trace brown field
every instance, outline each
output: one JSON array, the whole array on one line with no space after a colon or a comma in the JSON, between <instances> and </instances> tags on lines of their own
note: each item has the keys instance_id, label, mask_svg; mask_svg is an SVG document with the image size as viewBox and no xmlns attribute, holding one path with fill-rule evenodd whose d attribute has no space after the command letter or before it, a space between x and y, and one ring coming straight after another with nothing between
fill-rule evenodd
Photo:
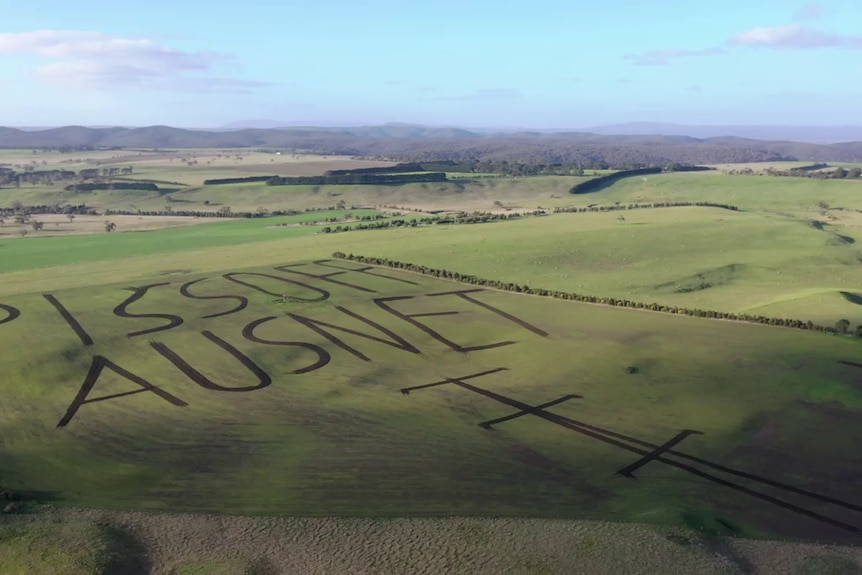
<instances>
[{"instance_id":1,"label":"brown field","mask_svg":"<svg viewBox=\"0 0 862 575\"><path fill-rule=\"evenodd\" d=\"M6 221L0 225L0 238L21 238L20 231L27 230L26 237L49 237L84 234L105 233L105 222L110 221L116 224L116 231L143 231L169 228L207 223L217 221L226 221L226 218L201 218L182 216L132 216L128 215L102 216L76 215L72 223L64 214L43 214L32 217L45 225L41 231L34 231L30 224L18 224L12 221Z\"/></svg>"},{"instance_id":2,"label":"brown field","mask_svg":"<svg viewBox=\"0 0 862 575\"><path fill-rule=\"evenodd\" d=\"M262 175L299 176L321 175L328 170L391 166L397 162L357 159L347 156L327 156L300 154L258 152L246 149L238 150L214 149L186 149L182 150L134 152L130 150L92 151L65 153L54 152L34 154L30 151L0 150L0 166L11 167L19 171L30 165L36 170L62 169L78 171L82 169L134 166L133 179L149 179L174 182L187 186L201 186L205 179Z\"/></svg>"},{"instance_id":3,"label":"brown field","mask_svg":"<svg viewBox=\"0 0 862 575\"><path fill-rule=\"evenodd\" d=\"M630 524L540 519L314 519L225 517L185 514L156 514L77 509L48 509L34 514L0 517L0 527L20 528L43 535L30 543L29 558L17 557L19 547L10 548L16 565L29 565L29 573L48 573L40 563L41 547L74 548L83 526L91 525L110 530L117 559L112 572L161 574L192 573L224 574L251 573L353 574L408 573L433 575L448 573L494 574L559 573L674 573L723 574L746 573L859 573L862 568L862 548L701 537L693 531Z\"/></svg>"}]
</instances>

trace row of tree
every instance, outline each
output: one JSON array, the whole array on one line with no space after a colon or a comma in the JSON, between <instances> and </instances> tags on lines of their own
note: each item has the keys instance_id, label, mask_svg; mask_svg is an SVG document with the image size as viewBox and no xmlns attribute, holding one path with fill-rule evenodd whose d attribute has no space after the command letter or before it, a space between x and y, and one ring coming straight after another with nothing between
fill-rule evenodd
<instances>
[{"instance_id":1,"label":"row of tree","mask_svg":"<svg viewBox=\"0 0 862 575\"><path fill-rule=\"evenodd\" d=\"M382 266L411 272L433 277L453 280L473 285L506 291L559 299L653 311L678 315L752 323L831 333L849 333L849 320L839 320L835 326L824 326L797 319L770 317L766 316L690 308L653 303L637 302L620 298L595 296L531 287L510 282L481 278L467 274L381 258L335 252L333 258L356 262L369 265ZM852 333L857 337L862 337L862 325Z\"/></svg>"},{"instance_id":2,"label":"row of tree","mask_svg":"<svg viewBox=\"0 0 862 575\"><path fill-rule=\"evenodd\" d=\"M658 174L665 172L706 171L712 168L700 166L686 166L675 163L664 166L658 166L640 167L632 169L627 169L619 171L583 182L577 184L571 188L570 193L575 194L594 192L604 188L612 184L621 179L625 178Z\"/></svg>"},{"instance_id":3,"label":"row of tree","mask_svg":"<svg viewBox=\"0 0 862 575\"><path fill-rule=\"evenodd\" d=\"M218 178L204 180L203 185L222 185L231 184L254 183L259 183L266 182L276 176L250 176L246 177Z\"/></svg>"},{"instance_id":4,"label":"row of tree","mask_svg":"<svg viewBox=\"0 0 862 575\"><path fill-rule=\"evenodd\" d=\"M265 182L267 185L274 186L297 185L395 185L411 183L442 182L447 180L445 172L414 173L402 174L398 173L358 172L360 171L340 170L354 173L341 174L317 176L297 176L293 177L271 176L256 176L208 179L204 181L204 185L217 185ZM368 168L373 171L379 168ZM391 170L389 167L382 170Z\"/></svg>"},{"instance_id":5,"label":"row of tree","mask_svg":"<svg viewBox=\"0 0 862 575\"><path fill-rule=\"evenodd\" d=\"M857 179L862 178L862 168L855 167L848 170L842 167L838 167L831 171L826 171L828 164L817 164L810 166L806 166L784 170L778 170L770 167L765 169L764 173L771 176L802 177L817 179Z\"/></svg>"},{"instance_id":6,"label":"row of tree","mask_svg":"<svg viewBox=\"0 0 862 575\"><path fill-rule=\"evenodd\" d=\"M560 207L554 208L553 213L568 213L599 212L628 210L679 207L708 207L724 209L732 211L739 211L738 207L734 205L725 204L710 202L655 202L653 203L631 204L597 205L566 207Z\"/></svg>"},{"instance_id":7,"label":"row of tree","mask_svg":"<svg viewBox=\"0 0 862 575\"><path fill-rule=\"evenodd\" d=\"M373 230L407 227L418 227L434 225L468 225L512 220L527 216L540 216L549 214L544 210L536 210L531 212L521 213L507 213L473 212L469 213L463 212L441 216L436 216L407 219L388 219L366 223L361 222L352 226L344 224L333 227L327 226L321 229L321 233L335 233L352 231Z\"/></svg>"},{"instance_id":8,"label":"row of tree","mask_svg":"<svg viewBox=\"0 0 862 575\"><path fill-rule=\"evenodd\" d=\"M84 204L59 206L55 205L48 206L42 205L25 206L16 200L10 208L0 208L0 216L7 217L14 217L20 215L27 216L41 214L68 214L91 215L98 215L95 209Z\"/></svg>"},{"instance_id":9,"label":"row of tree","mask_svg":"<svg viewBox=\"0 0 862 575\"><path fill-rule=\"evenodd\" d=\"M356 175L379 174L417 172L429 171L421 164L417 163L399 163L394 166L386 167L373 167L352 169L334 170L325 171L324 176L337 176Z\"/></svg>"},{"instance_id":10,"label":"row of tree","mask_svg":"<svg viewBox=\"0 0 862 575\"><path fill-rule=\"evenodd\" d=\"M121 168L116 167L97 169L83 169L79 171L55 169L47 170L36 170L33 166L28 166L22 171L18 171L8 168L0 168L0 186L9 185L19 187L23 184L42 185L54 185L54 183L72 180L81 180L82 184L85 180L95 180L108 179L122 175L130 175L134 172L131 166Z\"/></svg>"},{"instance_id":11,"label":"row of tree","mask_svg":"<svg viewBox=\"0 0 862 575\"><path fill-rule=\"evenodd\" d=\"M297 215L307 213L330 211L341 209L345 209L346 206L340 204L335 206L312 208L308 208L301 210L290 209L284 210L271 210L261 207L253 211L233 211L230 206L220 206L217 211L207 211L174 209L169 207L161 210L128 210L106 209L104 215L162 216L205 217L242 218L247 219ZM361 209L355 207L349 209Z\"/></svg>"},{"instance_id":12,"label":"row of tree","mask_svg":"<svg viewBox=\"0 0 862 575\"><path fill-rule=\"evenodd\" d=\"M399 185L413 183L445 182L448 178L444 172L428 172L426 173L392 174L354 174L327 176L273 177L265 183L270 186L293 185Z\"/></svg>"},{"instance_id":13,"label":"row of tree","mask_svg":"<svg viewBox=\"0 0 862 575\"><path fill-rule=\"evenodd\" d=\"M400 214L393 214L389 215L385 214L379 214L356 216L348 212L341 217L332 217L318 220L298 222L298 225L303 226L317 226L326 223L335 223L342 222L346 220L350 220L362 222L370 222L382 220L392 217L400 216ZM276 227L286 227L295 224L288 222L286 223L280 223L276 224Z\"/></svg>"},{"instance_id":14,"label":"row of tree","mask_svg":"<svg viewBox=\"0 0 862 575\"><path fill-rule=\"evenodd\" d=\"M159 192L158 185L147 182L103 182L101 183L87 183L71 184L64 187L64 190L78 193L95 191L100 190L127 190L150 191Z\"/></svg>"}]
</instances>

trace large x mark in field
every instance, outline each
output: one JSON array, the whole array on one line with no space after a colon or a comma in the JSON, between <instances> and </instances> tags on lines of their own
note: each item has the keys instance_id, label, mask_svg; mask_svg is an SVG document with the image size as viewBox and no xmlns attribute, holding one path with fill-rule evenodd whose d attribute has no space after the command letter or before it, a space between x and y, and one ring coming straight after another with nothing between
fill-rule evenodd
<instances>
[{"instance_id":1,"label":"large x mark in field","mask_svg":"<svg viewBox=\"0 0 862 575\"><path fill-rule=\"evenodd\" d=\"M517 413L478 424L485 429L493 429L494 425L527 415L533 416L640 456L636 461L616 473L632 479L636 470L653 461L679 469L711 482L737 491L794 512L853 533L862 533L860 528L761 492L703 470L705 468L728 475L735 476L825 503L862 513L862 506L842 501L834 498L726 466L673 449L678 444L687 437L702 433L694 430L683 430L664 444L659 445L592 425L547 411L548 408L568 400L582 398L577 395L568 395L537 406L532 406L517 400L471 384L468 380L507 371L507 368L497 368L457 378L445 378L438 382L400 389L405 396L413 391L451 384L517 409Z\"/></svg>"}]
</instances>

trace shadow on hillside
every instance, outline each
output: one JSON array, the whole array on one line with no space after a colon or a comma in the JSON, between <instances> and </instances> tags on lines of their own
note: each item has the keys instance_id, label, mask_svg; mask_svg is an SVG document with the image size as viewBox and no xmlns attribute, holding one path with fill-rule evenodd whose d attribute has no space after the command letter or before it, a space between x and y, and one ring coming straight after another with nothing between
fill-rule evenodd
<instances>
[{"instance_id":1,"label":"shadow on hillside","mask_svg":"<svg viewBox=\"0 0 862 575\"><path fill-rule=\"evenodd\" d=\"M50 503L62 501L64 499L61 492L57 491L37 490L13 490L12 492L16 498L22 501L36 503Z\"/></svg>"},{"instance_id":2,"label":"shadow on hillside","mask_svg":"<svg viewBox=\"0 0 862 575\"><path fill-rule=\"evenodd\" d=\"M843 291L838 292L844 297L847 301L856 305L862 305L862 295L856 294L849 292Z\"/></svg>"},{"instance_id":3,"label":"shadow on hillside","mask_svg":"<svg viewBox=\"0 0 862 575\"><path fill-rule=\"evenodd\" d=\"M110 558L104 571L105 575L145 575L152 572L153 565L150 559L145 545L131 531L124 527L108 523L104 523L99 526L107 540L110 554Z\"/></svg>"}]
</instances>

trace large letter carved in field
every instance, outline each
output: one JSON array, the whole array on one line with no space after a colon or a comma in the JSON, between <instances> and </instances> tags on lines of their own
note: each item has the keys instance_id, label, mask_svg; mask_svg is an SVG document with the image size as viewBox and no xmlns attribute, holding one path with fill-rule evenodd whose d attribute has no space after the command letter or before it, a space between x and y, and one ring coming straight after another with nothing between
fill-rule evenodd
<instances>
[{"instance_id":1,"label":"large letter carved in field","mask_svg":"<svg viewBox=\"0 0 862 575\"><path fill-rule=\"evenodd\" d=\"M88 373L77 395L56 427L64 427L73 419L80 407L86 404L147 392L152 392L169 403L178 407L186 407L187 403L157 387L140 377L122 368L113 362L101 356L94 356ZM105 367L111 370L117 374L140 386L140 389L87 399Z\"/></svg>"},{"instance_id":2,"label":"large letter carved in field","mask_svg":"<svg viewBox=\"0 0 862 575\"><path fill-rule=\"evenodd\" d=\"M153 284L137 287L130 287L125 289L135 292L123 302L114 308L113 313L119 317L130 318L152 318L169 320L167 324L153 328L128 333L127 337L132 337L171 329L183 324L183 319L178 316L170 314L150 313L137 314L128 312L127 307L131 304L143 298L150 288L169 285L169 283L163 283Z\"/></svg>"},{"instance_id":3,"label":"large letter carved in field","mask_svg":"<svg viewBox=\"0 0 862 575\"><path fill-rule=\"evenodd\" d=\"M314 302L327 300L331 295L328 291L297 281L267 274L247 272L235 272L226 274L222 277L231 281L271 296L279 297L283 294L273 292L252 283L238 279L237 276L253 276L266 278L302 287L318 294L316 297L307 298L292 296L286 298L292 301Z\"/></svg>"},{"instance_id":4,"label":"large letter carved in field","mask_svg":"<svg viewBox=\"0 0 862 575\"><path fill-rule=\"evenodd\" d=\"M376 298L374 300L375 304L390 313L418 328L436 340L442 343L452 349L459 352L469 352L495 348L511 345L517 343L510 340L488 344L465 347L447 338L427 325L414 318L434 316L455 315L460 312L454 311L423 313L407 314L391 307L388 302L400 301L414 299L414 296L392 296L394 297Z\"/></svg>"},{"instance_id":5,"label":"large letter carved in field","mask_svg":"<svg viewBox=\"0 0 862 575\"><path fill-rule=\"evenodd\" d=\"M400 350L420 355L420 350L400 336L387 328L371 320L341 306L335 306L337 310L374 328L391 339L386 339L344 327L292 313L286 314L291 318L311 329L334 344L364 361L372 361L366 355L347 344L342 340L322 327L343 332L381 343Z\"/></svg>"},{"instance_id":6,"label":"large letter carved in field","mask_svg":"<svg viewBox=\"0 0 862 575\"><path fill-rule=\"evenodd\" d=\"M377 293L377 290L372 289L337 279L333 279L333 276L338 276L350 273L357 273L363 275L376 277L413 285L419 285L414 282L368 271L376 269L368 265L361 268L347 268L328 264L329 260L317 260L312 263L323 267L338 270L326 273L313 273L296 269L310 264L292 264L277 266L274 269L288 273L296 274L306 277L313 278L367 293Z\"/></svg>"},{"instance_id":7,"label":"large letter carved in field","mask_svg":"<svg viewBox=\"0 0 862 575\"><path fill-rule=\"evenodd\" d=\"M235 313L245 309L248 305L248 300L245 296L229 295L205 296L192 294L188 290L189 287L208 278L202 278L200 279L191 281L180 287L180 292L184 297L203 300L217 300L221 299L230 300L235 300L239 302L237 306L229 310L213 314L202 316L202 319L206 319L218 317Z\"/></svg>"},{"instance_id":8,"label":"large letter carved in field","mask_svg":"<svg viewBox=\"0 0 862 575\"><path fill-rule=\"evenodd\" d=\"M43 297L53 306L72 329L81 341L84 346L91 346L95 343L91 337L77 320L53 294L43 294Z\"/></svg>"},{"instance_id":9,"label":"large letter carved in field","mask_svg":"<svg viewBox=\"0 0 862 575\"><path fill-rule=\"evenodd\" d=\"M242 334L247 340L257 343L267 345L288 346L300 348L314 352L317 356L317 361L310 365L293 371L294 374L301 374L311 372L321 368L328 364L331 360L330 354L324 349L314 344L306 342L266 340L258 337L254 334L254 330L263 323L268 322L277 318L277 316L270 316L250 322L243 330Z\"/></svg>"},{"instance_id":10,"label":"large letter carved in field","mask_svg":"<svg viewBox=\"0 0 862 575\"><path fill-rule=\"evenodd\" d=\"M10 322L16 319L20 316L20 312L17 308L4 304L0 304L0 309L6 312L7 316L0 321L0 325Z\"/></svg>"},{"instance_id":11,"label":"large letter carved in field","mask_svg":"<svg viewBox=\"0 0 862 575\"><path fill-rule=\"evenodd\" d=\"M209 331L202 331L202 335L225 351L238 361L258 378L258 385L243 387L225 387L215 383L198 371L165 344L158 342L151 342L151 346L159 353L166 358L195 383L208 390L232 392L246 392L262 389L270 385L272 381L271 377L249 358L230 344Z\"/></svg>"},{"instance_id":12,"label":"large letter carved in field","mask_svg":"<svg viewBox=\"0 0 862 575\"><path fill-rule=\"evenodd\" d=\"M477 289L469 289L427 294L428 297L436 297L450 295L454 295L460 298L506 319L535 334L545 337L549 335L547 332L507 312L471 297L466 294L482 292L487 290L479 288Z\"/></svg>"}]
</instances>

